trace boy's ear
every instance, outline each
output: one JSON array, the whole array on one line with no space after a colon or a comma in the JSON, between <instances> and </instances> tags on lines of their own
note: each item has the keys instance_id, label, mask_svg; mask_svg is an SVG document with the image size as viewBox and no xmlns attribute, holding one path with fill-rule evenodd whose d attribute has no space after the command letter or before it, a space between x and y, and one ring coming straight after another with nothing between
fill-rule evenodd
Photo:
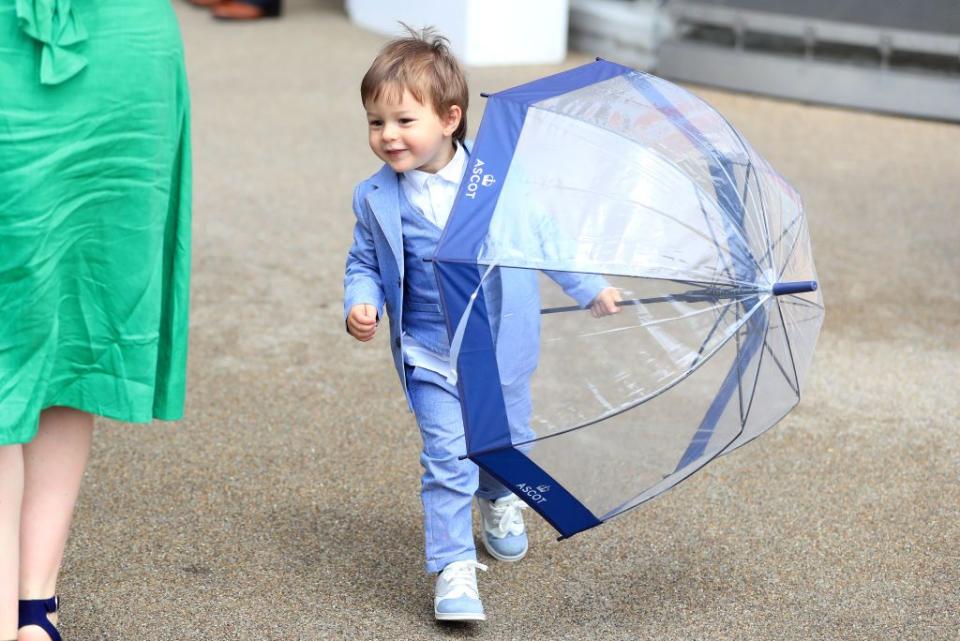
<instances>
[{"instance_id":1,"label":"boy's ear","mask_svg":"<svg viewBox=\"0 0 960 641\"><path fill-rule=\"evenodd\" d=\"M451 136L459 126L463 116L462 109L457 105L451 105L448 110L443 120L444 125L443 129L444 135Z\"/></svg>"}]
</instances>

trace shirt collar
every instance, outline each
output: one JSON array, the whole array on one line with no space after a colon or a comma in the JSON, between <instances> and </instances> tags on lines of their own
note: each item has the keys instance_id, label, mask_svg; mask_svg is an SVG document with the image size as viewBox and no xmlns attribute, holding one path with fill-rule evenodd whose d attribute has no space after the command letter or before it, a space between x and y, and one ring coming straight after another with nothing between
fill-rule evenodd
<instances>
[{"instance_id":1,"label":"shirt collar","mask_svg":"<svg viewBox=\"0 0 960 641\"><path fill-rule=\"evenodd\" d=\"M455 185L458 185L462 177L464 169L466 165L466 155L463 146L458 143L453 158L441 169L437 173L432 173L419 170L411 170L403 173L403 177L414 190L418 193L422 192L428 179L435 176L442 180Z\"/></svg>"}]
</instances>

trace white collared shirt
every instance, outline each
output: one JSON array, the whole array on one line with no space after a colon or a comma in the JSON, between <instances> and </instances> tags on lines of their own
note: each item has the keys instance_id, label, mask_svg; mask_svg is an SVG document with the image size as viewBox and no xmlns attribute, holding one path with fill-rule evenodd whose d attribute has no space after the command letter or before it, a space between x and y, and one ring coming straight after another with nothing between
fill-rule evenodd
<instances>
[{"instance_id":1,"label":"white collared shirt","mask_svg":"<svg viewBox=\"0 0 960 641\"><path fill-rule=\"evenodd\" d=\"M466 154L462 145L458 144L453 159L435 174L415 169L401 174L401 187L407 199L414 208L439 228L443 229L449 217L466 165ZM412 367L421 367L438 373L446 377L453 385L456 380L455 370L450 363L448 354L439 354L428 349L405 332L402 337L402 350L404 362Z\"/></svg>"},{"instance_id":2,"label":"white collared shirt","mask_svg":"<svg viewBox=\"0 0 960 641\"><path fill-rule=\"evenodd\" d=\"M401 184L404 194L412 206L438 227L444 228L450 214L466 164L466 154L461 144L457 144L455 154L448 164L434 174L416 169L402 173Z\"/></svg>"}]
</instances>

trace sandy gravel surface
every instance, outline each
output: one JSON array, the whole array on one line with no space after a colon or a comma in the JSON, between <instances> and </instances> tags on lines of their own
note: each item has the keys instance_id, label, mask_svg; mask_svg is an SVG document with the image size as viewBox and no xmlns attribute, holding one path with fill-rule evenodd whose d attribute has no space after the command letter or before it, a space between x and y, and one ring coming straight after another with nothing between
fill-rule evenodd
<instances>
[{"instance_id":1,"label":"sandy gravel surface","mask_svg":"<svg viewBox=\"0 0 960 641\"><path fill-rule=\"evenodd\" d=\"M352 185L378 167L366 144L358 81L383 39L351 25L339 5L302 0L277 22L224 26L179 3L192 86L195 175L194 271L188 419L138 428L102 420L62 574L63 630L67 639L239 639L655 639L660 640L957 639L960 626L960 370L960 257L960 127L811 106L694 88L729 118L804 195L828 313L804 401L777 429L625 518L558 544L546 523L531 518L532 551L521 565L493 565L480 581L490 620L483 626L439 626L431 620L432 580L422 572L417 429L400 394L384 337L362 347L344 334L341 321L342 269L351 229ZM483 109L479 91L496 91L591 59L574 54L561 66L469 70L475 100L468 114L474 131Z\"/></svg>"}]
</instances>

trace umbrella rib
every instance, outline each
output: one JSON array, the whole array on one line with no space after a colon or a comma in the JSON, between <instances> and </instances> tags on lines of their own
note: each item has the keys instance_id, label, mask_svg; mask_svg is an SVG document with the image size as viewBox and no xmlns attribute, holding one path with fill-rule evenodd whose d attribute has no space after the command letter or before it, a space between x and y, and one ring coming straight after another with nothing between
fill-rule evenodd
<instances>
[{"instance_id":1,"label":"umbrella rib","mask_svg":"<svg viewBox=\"0 0 960 641\"><path fill-rule=\"evenodd\" d=\"M771 428L788 415L793 408L797 406L798 401L794 401L781 415L770 423L770 427L760 432L737 444L731 449L724 449L718 454L726 455L731 453L753 441ZM735 442L732 440L730 446Z\"/></svg>"},{"instance_id":2,"label":"umbrella rib","mask_svg":"<svg viewBox=\"0 0 960 641\"><path fill-rule=\"evenodd\" d=\"M579 334L577 338L583 338L621 332L628 331L640 328L649 328L664 324L687 320L700 315L708 313L716 309L717 306L712 306L707 308L686 313L671 317L645 321L638 324L622 327ZM739 304L740 300L728 302L722 305L728 308L733 305ZM560 339L551 339L554 341Z\"/></svg>"},{"instance_id":3,"label":"umbrella rib","mask_svg":"<svg viewBox=\"0 0 960 641\"><path fill-rule=\"evenodd\" d=\"M791 380L785 369L776 356L768 342L765 341L764 345L786 381L795 395L799 396L799 392L794 381Z\"/></svg>"},{"instance_id":4,"label":"umbrella rib","mask_svg":"<svg viewBox=\"0 0 960 641\"><path fill-rule=\"evenodd\" d=\"M795 393L799 402L800 398L800 385L799 376L796 367L796 360L793 354L792 346L784 315L778 299L777 303L777 307L780 318L783 325L783 333L785 342L786 342L788 353L794 376L795 387L792 388Z\"/></svg>"},{"instance_id":5,"label":"umbrella rib","mask_svg":"<svg viewBox=\"0 0 960 641\"><path fill-rule=\"evenodd\" d=\"M761 348L759 356L756 373L753 384L748 405L742 419L741 430L741 435L746 426L746 421L752 408L753 401L755 400L757 386L759 381L763 360L763 351ZM769 323L765 323L762 341L766 345L769 328Z\"/></svg>"},{"instance_id":6,"label":"umbrella rib","mask_svg":"<svg viewBox=\"0 0 960 641\"><path fill-rule=\"evenodd\" d=\"M761 261L765 261L769 258L772 263L772 251L780 244L781 244L784 238L793 228L801 218L799 215L794 220L780 235L777 240L768 246L768 249L760 259Z\"/></svg>"},{"instance_id":7,"label":"umbrella rib","mask_svg":"<svg viewBox=\"0 0 960 641\"><path fill-rule=\"evenodd\" d=\"M705 362L709 360L716 352L724 347L736 334L735 332L720 343L704 357L700 365L694 368L690 368L674 381L652 393L614 412L600 416L591 420L551 434L504 446L499 446L475 452L470 452L469 455L478 455L513 447L513 448L535 442L543 441L570 433L596 424L624 413L665 393L690 376ZM762 305L757 304L743 317L742 322L746 322Z\"/></svg>"},{"instance_id":8,"label":"umbrella rib","mask_svg":"<svg viewBox=\"0 0 960 641\"><path fill-rule=\"evenodd\" d=\"M823 311L824 307L816 302L810 301L795 294L789 294L791 295L777 297L784 303L799 306L811 307Z\"/></svg>"},{"instance_id":9,"label":"umbrella rib","mask_svg":"<svg viewBox=\"0 0 960 641\"><path fill-rule=\"evenodd\" d=\"M763 224L762 226L766 244L768 248L765 256L770 255L769 261L764 258L757 262L767 262L772 263L772 248L770 232L766 208L764 201L763 192L760 188L759 181L759 175L754 169L752 160L747 166L747 176L745 177L744 192L744 203L746 200L746 194L749 188L751 174L757 185L757 190L758 195L757 202L759 203L760 215L759 217Z\"/></svg>"},{"instance_id":10,"label":"umbrella rib","mask_svg":"<svg viewBox=\"0 0 960 641\"><path fill-rule=\"evenodd\" d=\"M817 321L820 317L820 315L814 315L800 318L791 319L790 324L791 327L798 327L805 323ZM779 329L780 325L771 324L771 329Z\"/></svg>"},{"instance_id":11,"label":"umbrella rib","mask_svg":"<svg viewBox=\"0 0 960 641\"><path fill-rule=\"evenodd\" d=\"M760 218L763 223L764 234L768 252L760 262L766 260L766 256L772 251L771 239L770 234L764 201L764 192L761 188L759 181L759 174L754 167L753 156L750 152L750 147L736 128L721 114L708 104L707 107L715 113L727 126L740 143L742 147L746 152L746 155L749 160L747 164L747 177L745 177L744 194L742 199L744 209L746 212L747 191L749 184L749 175L752 169L755 183L756 181L756 201L760 210L761 214Z\"/></svg>"},{"instance_id":12,"label":"umbrella rib","mask_svg":"<svg viewBox=\"0 0 960 641\"><path fill-rule=\"evenodd\" d=\"M681 120L676 120L660 106L650 99L649 96L645 96L651 107L666 117L667 121L683 133L707 158L709 165L715 165L711 161L721 158L726 159L725 155L721 154L697 128L658 90L648 78L643 77L652 91L661 98L680 116ZM736 185L735 181L722 163L719 164L729 184ZM612 131L594 123L587 123L607 131ZM633 140L615 131L611 132L629 140ZM745 210L746 202L740 202L740 206ZM745 241L744 234L741 234L741 240ZM742 147L744 141L738 139ZM727 123L731 129L736 130ZM745 155L749 158L749 152ZM621 96L625 93L621 91Z\"/></svg>"},{"instance_id":13,"label":"umbrella rib","mask_svg":"<svg viewBox=\"0 0 960 641\"><path fill-rule=\"evenodd\" d=\"M754 159L754 154L751 153L751 148L738 129L731 124L727 118L707 102L702 101L706 108L717 116L721 120L725 123L730 132L736 137L748 159ZM755 179L757 183L757 201L761 209L765 214L765 208L763 204L763 191L760 187L759 180L759 175L754 170ZM761 216L764 223L766 240L768 247L770 247L770 239L769 230L766 225L767 222L766 215ZM746 193L741 204L746 212ZM748 161L748 169L753 166L753 160ZM744 236L746 231L744 226ZM766 161L762 161L767 165Z\"/></svg>"},{"instance_id":14,"label":"umbrella rib","mask_svg":"<svg viewBox=\"0 0 960 641\"><path fill-rule=\"evenodd\" d=\"M719 326L723 318L731 308L731 305L735 304L739 301L734 301L730 304L727 304L718 316L713 326L702 343L689 368L695 368L701 357L705 349L716 330Z\"/></svg>"},{"instance_id":15,"label":"umbrella rib","mask_svg":"<svg viewBox=\"0 0 960 641\"><path fill-rule=\"evenodd\" d=\"M687 117L680 112L653 84L648 77L644 76L645 81L652 91L671 107L680 118L675 120L663 107L658 105L647 96L645 97L657 111L666 116L667 120L675 126L700 149L711 167L719 166L723 173L728 185L735 188L737 183L727 168L727 164L736 164L718 150ZM737 130L715 109L704 101L700 101L706 108L720 118L735 135L746 158L751 158L748 147ZM738 234L745 248L749 248L746 242L746 228L743 223L743 214L737 226ZM747 212L747 201L738 193L740 212Z\"/></svg>"},{"instance_id":16,"label":"umbrella rib","mask_svg":"<svg viewBox=\"0 0 960 641\"><path fill-rule=\"evenodd\" d=\"M811 306L798 305L790 301L778 300L778 303L782 306L787 306L804 309L805 310L818 310L811 315L800 317L792 317L789 322L790 326L798 326L804 323L815 321L822 318L823 315L817 307Z\"/></svg>"},{"instance_id":17,"label":"umbrella rib","mask_svg":"<svg viewBox=\"0 0 960 641\"><path fill-rule=\"evenodd\" d=\"M616 201L635 205L669 220L686 229L695 235L707 240L715 242L715 238L712 238L688 223L684 222L667 212L632 198L621 198ZM605 197L605 195L583 188L558 185L547 185L534 180L528 180L527 184L539 187L545 187L558 191L566 191L580 193L586 193L596 197ZM750 268L750 263L735 254L730 253L731 257L739 262L743 267ZM753 265L759 269L761 267L753 260ZM609 200L614 200L612 197L606 196ZM747 256L753 257L747 251ZM745 241L741 238L745 245Z\"/></svg>"},{"instance_id":18,"label":"umbrella rib","mask_svg":"<svg viewBox=\"0 0 960 641\"><path fill-rule=\"evenodd\" d=\"M644 504L650 500L671 489L695 474L722 454L727 450L723 448L718 450L698 466L691 470L689 465L682 468L683 472L679 474L675 471L664 475L660 482L652 487L659 485L669 478L676 476L676 480L660 491L647 497L633 505L629 505L631 502L636 501L639 496L642 496L643 492L622 503L617 507L610 510L604 515L597 520L603 522L627 512ZM742 434L743 427L730 441L727 445L728 446L732 443ZM649 490L653 488L648 488L645 492Z\"/></svg>"},{"instance_id":19,"label":"umbrella rib","mask_svg":"<svg viewBox=\"0 0 960 641\"><path fill-rule=\"evenodd\" d=\"M738 373L737 380L738 406L738 411L741 427L741 432L744 427L746 422L746 417L744 413L743 392L743 387L742 382L744 371L744 366L746 365L741 357L742 347L740 339L740 331L745 325L739 325L736 339L737 353L736 364ZM714 433L711 429L710 436Z\"/></svg>"},{"instance_id":20,"label":"umbrella rib","mask_svg":"<svg viewBox=\"0 0 960 641\"><path fill-rule=\"evenodd\" d=\"M742 394L741 380L743 375L742 364L745 355L741 350L739 340L739 332L752 320L752 316L758 308L763 309L762 303L758 300L743 321L737 324L737 346L736 360L731 366L717 395L711 403L703 419L695 432L687 448L681 457L676 469L684 468L701 455L709 442L717 423L728 404L735 384L739 393ZM749 349L746 358L752 358L755 351L759 348L762 356L761 342L748 343ZM742 424L745 419L742 409L742 399L739 409L742 433ZM769 324L765 319L763 325L765 329ZM730 377L737 374L736 380Z\"/></svg>"},{"instance_id":21,"label":"umbrella rib","mask_svg":"<svg viewBox=\"0 0 960 641\"><path fill-rule=\"evenodd\" d=\"M666 491L685 480L701 469L717 457L725 452L727 447L743 434L745 427L745 419L741 418L739 431L726 444L723 448L718 448L715 453L693 469L689 469L689 464L675 470L671 473L664 476L664 480L676 474L678 470L686 471L675 481L662 491ZM650 496L634 505L626 508L622 507L636 500L636 497L622 503L617 507L609 511L599 520L604 521L636 507L657 496L662 492ZM751 407L759 378L760 368L758 364L757 374L754 380L751 396ZM762 307L758 303L743 320L748 321L758 308ZM762 342L766 343L766 325ZM738 388L741 388L740 375L738 379ZM762 364L762 349L760 355ZM738 350L738 361L739 359L739 348ZM748 406L747 415L750 408Z\"/></svg>"},{"instance_id":22,"label":"umbrella rib","mask_svg":"<svg viewBox=\"0 0 960 641\"><path fill-rule=\"evenodd\" d=\"M750 442L767 431L786 416L790 411L794 407L799 403L799 393L797 393L797 398L783 414L773 421L765 429L758 432L732 449L728 450L725 448L719 453L727 454L737 449ZM736 442L734 438L727 447ZM764 343L766 343L766 331L765 329L764 339ZM759 373L760 369L758 365L758 375L757 380L759 380ZM743 431L741 428L741 435Z\"/></svg>"},{"instance_id":23,"label":"umbrella rib","mask_svg":"<svg viewBox=\"0 0 960 641\"><path fill-rule=\"evenodd\" d=\"M798 232L793 239L793 243L789 251L783 261L783 264L778 274L778 281L782 278L783 274L786 270L795 251L799 243L799 240L802 234ZM795 220L803 224L803 218L799 211Z\"/></svg>"},{"instance_id":24,"label":"umbrella rib","mask_svg":"<svg viewBox=\"0 0 960 641\"><path fill-rule=\"evenodd\" d=\"M704 202L701 193L697 192L697 197L707 228L710 232L711 237L717 250L717 253L723 263L722 267L724 273L731 281L735 281L736 276L731 273L731 266L727 259L726 253L721 250L721 247L715 231L704 206Z\"/></svg>"},{"instance_id":25,"label":"umbrella rib","mask_svg":"<svg viewBox=\"0 0 960 641\"><path fill-rule=\"evenodd\" d=\"M532 104L527 111L541 111L553 114L580 124L591 126L621 138L642 148L648 149L656 153L657 148L643 143L614 130L609 129L585 120L579 120L559 111ZM693 180L670 158L658 153L655 155L675 170L680 177L685 179L693 186L696 191L703 193L703 188ZM574 137L587 144L602 151L607 151L596 142L574 132L569 131L563 134L567 137ZM744 229L734 221L730 220L741 242L747 247ZM722 170L730 184L736 185L726 168L721 166ZM746 209L746 203L740 202L741 208ZM713 165L710 159L708 155L708 163ZM754 261L755 266L759 269L759 265ZM717 157L723 157L717 152ZM748 256L752 257L748 251Z\"/></svg>"}]
</instances>

